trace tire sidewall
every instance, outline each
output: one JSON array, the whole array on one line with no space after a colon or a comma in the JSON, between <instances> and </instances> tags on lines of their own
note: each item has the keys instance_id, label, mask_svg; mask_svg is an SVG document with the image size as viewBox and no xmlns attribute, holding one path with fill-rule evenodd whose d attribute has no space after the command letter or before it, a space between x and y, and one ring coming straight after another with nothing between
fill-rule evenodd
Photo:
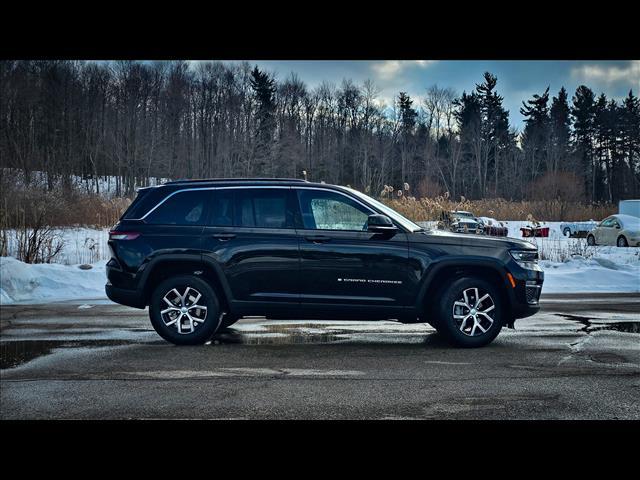
<instances>
[{"instance_id":1,"label":"tire sidewall","mask_svg":"<svg viewBox=\"0 0 640 480\"><path fill-rule=\"evenodd\" d=\"M442 295L439 299L438 316L437 324L439 332L443 334L448 340L456 346L466 348L482 347L492 342L501 331L505 314L504 310L505 304L501 295L497 288L491 283L479 278L471 277L462 277L452 282L449 286L445 288ZM493 299L495 306L494 323L486 333L473 337L466 335L460 331L453 318L453 304L461 297L464 290L475 287L487 291Z\"/></svg>"},{"instance_id":2,"label":"tire sidewall","mask_svg":"<svg viewBox=\"0 0 640 480\"><path fill-rule=\"evenodd\" d=\"M616 242L618 247L625 248L623 247L628 247L628 242L624 236L622 235L618 237L617 242ZM620 242L622 239L623 243L621 246Z\"/></svg>"},{"instance_id":3,"label":"tire sidewall","mask_svg":"<svg viewBox=\"0 0 640 480\"><path fill-rule=\"evenodd\" d=\"M203 344L213 336L221 324L219 303L214 290L207 282L200 278L188 275L181 275L164 280L155 289L150 298L149 309L149 314L152 325L158 334L164 339L176 345L196 345ZM207 315L204 323L197 327L193 333L187 334L181 334L172 326L165 325L160 313L164 304L163 296L173 288L177 288L180 293L188 286L194 288L202 294L204 300L203 304L207 307Z\"/></svg>"},{"instance_id":4,"label":"tire sidewall","mask_svg":"<svg viewBox=\"0 0 640 480\"><path fill-rule=\"evenodd\" d=\"M594 246L596 245L595 238L593 235L589 235L587 238L587 244L590 246Z\"/></svg>"}]
</instances>

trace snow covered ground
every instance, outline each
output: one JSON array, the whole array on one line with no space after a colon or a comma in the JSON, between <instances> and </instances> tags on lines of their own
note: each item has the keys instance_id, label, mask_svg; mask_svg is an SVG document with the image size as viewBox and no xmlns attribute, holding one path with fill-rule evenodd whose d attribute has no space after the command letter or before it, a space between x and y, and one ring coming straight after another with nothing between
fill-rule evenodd
<instances>
[{"instance_id":1,"label":"snow covered ground","mask_svg":"<svg viewBox=\"0 0 640 480\"><path fill-rule=\"evenodd\" d=\"M57 231L66 244L58 260L59 264L28 265L9 257L0 257L0 304L46 302L60 300L105 298L104 285L106 281L105 264L109 254L107 245L108 229L67 228ZM640 248L622 248L606 246L587 247L585 239L571 239L563 236L559 228L560 222L549 222L544 225L550 227L550 238L535 238L527 239L538 246L542 259L540 263L545 272L545 282L542 293L613 292L640 292ZM508 221L509 235L521 239L520 227L528 223L521 221ZM92 268L88 270L79 269L79 264L91 264Z\"/></svg>"},{"instance_id":2,"label":"snow covered ground","mask_svg":"<svg viewBox=\"0 0 640 480\"><path fill-rule=\"evenodd\" d=\"M105 265L107 261L101 261L91 265L92 269L84 270L77 265L47 264L26 264L10 257L0 257L0 304L25 303L42 303L65 300L106 298L104 288L106 281Z\"/></svg>"}]
</instances>

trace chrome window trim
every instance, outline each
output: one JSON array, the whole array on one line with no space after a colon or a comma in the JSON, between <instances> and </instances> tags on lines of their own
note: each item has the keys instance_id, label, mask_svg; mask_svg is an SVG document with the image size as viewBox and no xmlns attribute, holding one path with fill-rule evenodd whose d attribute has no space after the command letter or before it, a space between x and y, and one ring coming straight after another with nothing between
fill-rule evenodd
<instances>
[{"instance_id":1,"label":"chrome window trim","mask_svg":"<svg viewBox=\"0 0 640 480\"><path fill-rule=\"evenodd\" d=\"M251 189L286 189L293 190L297 189L312 190L337 193L359 204L371 213L378 214L380 213L372 207L362 202L356 197L337 189L297 185L293 186L277 185L242 185L238 186L203 187L179 189L173 192L168 195L161 201L141 217L135 219L131 218L125 220L134 220L143 221L152 213L170 198L180 193L195 191L224 190L229 189L240 189L244 190ZM403 231L405 229L400 226Z\"/></svg>"}]
</instances>

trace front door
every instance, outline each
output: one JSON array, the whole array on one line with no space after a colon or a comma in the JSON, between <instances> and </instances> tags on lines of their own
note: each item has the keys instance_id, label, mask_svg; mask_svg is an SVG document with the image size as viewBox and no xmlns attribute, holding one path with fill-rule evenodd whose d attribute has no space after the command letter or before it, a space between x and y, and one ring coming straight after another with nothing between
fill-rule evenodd
<instances>
[{"instance_id":1,"label":"front door","mask_svg":"<svg viewBox=\"0 0 640 480\"><path fill-rule=\"evenodd\" d=\"M614 227L615 219L614 217L609 217L603 221L596 231L596 243L603 245L608 245L615 241L614 237L616 231Z\"/></svg>"},{"instance_id":2,"label":"front door","mask_svg":"<svg viewBox=\"0 0 640 480\"><path fill-rule=\"evenodd\" d=\"M355 199L339 192L307 187L293 187L299 201L301 217L298 221L298 234L300 241L300 290L302 303L350 307L402 307L412 304L407 294L408 264L408 243L406 234L401 231L391 234L375 234L367 231L367 217L375 212Z\"/></svg>"}]
</instances>

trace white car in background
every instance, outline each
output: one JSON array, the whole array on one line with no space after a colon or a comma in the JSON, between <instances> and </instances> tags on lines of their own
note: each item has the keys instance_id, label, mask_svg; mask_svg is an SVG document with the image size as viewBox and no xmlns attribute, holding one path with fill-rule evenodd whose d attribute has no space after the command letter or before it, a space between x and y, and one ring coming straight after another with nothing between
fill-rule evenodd
<instances>
[{"instance_id":1,"label":"white car in background","mask_svg":"<svg viewBox=\"0 0 640 480\"><path fill-rule=\"evenodd\" d=\"M611 245L620 247L635 246L640 246L640 218L629 215L621 214L616 214L606 218L588 234L587 239L588 245Z\"/></svg>"}]
</instances>

